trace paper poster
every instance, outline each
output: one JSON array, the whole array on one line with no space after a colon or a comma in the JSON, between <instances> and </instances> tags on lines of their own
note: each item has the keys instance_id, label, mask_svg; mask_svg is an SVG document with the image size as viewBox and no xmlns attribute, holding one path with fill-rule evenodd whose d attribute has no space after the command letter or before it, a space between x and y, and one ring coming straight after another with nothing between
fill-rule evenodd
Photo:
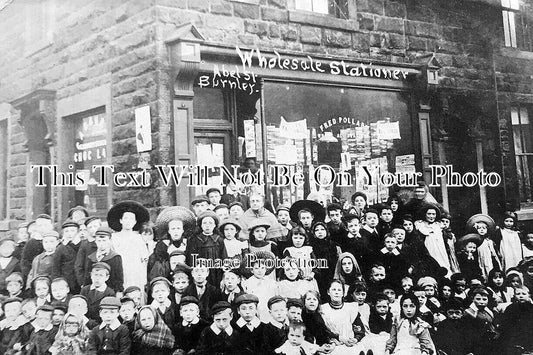
<instances>
[{"instance_id":1,"label":"paper poster","mask_svg":"<svg viewBox=\"0 0 533 355\"><path fill-rule=\"evenodd\" d=\"M351 157L349 152L344 152L346 153L341 153L341 163L340 170L345 171L350 170L352 166L351 163Z\"/></svg>"},{"instance_id":2,"label":"paper poster","mask_svg":"<svg viewBox=\"0 0 533 355\"><path fill-rule=\"evenodd\" d=\"M305 119L293 122L287 122L283 116L281 116L280 121L279 136L284 138L293 139L309 139L309 134L307 128L307 120Z\"/></svg>"},{"instance_id":3,"label":"paper poster","mask_svg":"<svg viewBox=\"0 0 533 355\"><path fill-rule=\"evenodd\" d=\"M198 165L205 165L211 167L213 166L212 151L211 145L201 144L201 143L196 146L197 150L197 161Z\"/></svg>"},{"instance_id":4,"label":"paper poster","mask_svg":"<svg viewBox=\"0 0 533 355\"><path fill-rule=\"evenodd\" d=\"M399 126L399 122L385 122L383 123L377 123L377 135L378 139L401 139Z\"/></svg>"},{"instance_id":5,"label":"paper poster","mask_svg":"<svg viewBox=\"0 0 533 355\"><path fill-rule=\"evenodd\" d=\"M279 165L295 165L297 162L297 158L298 154L296 145L280 145L275 147L275 163Z\"/></svg>"},{"instance_id":6,"label":"paper poster","mask_svg":"<svg viewBox=\"0 0 533 355\"><path fill-rule=\"evenodd\" d=\"M224 145L219 143L213 143L212 146L213 164L218 167L219 166L224 165Z\"/></svg>"},{"instance_id":7,"label":"paper poster","mask_svg":"<svg viewBox=\"0 0 533 355\"><path fill-rule=\"evenodd\" d=\"M415 163L415 156L414 154L411 154L407 155L402 155L396 156L395 160L395 164L396 168L400 167L401 166L414 165Z\"/></svg>"},{"instance_id":8,"label":"paper poster","mask_svg":"<svg viewBox=\"0 0 533 355\"><path fill-rule=\"evenodd\" d=\"M246 158L252 157L256 157L256 142L255 135L256 137L255 129L255 125L254 120L245 120L243 121L244 127L244 134L245 150Z\"/></svg>"},{"instance_id":9,"label":"paper poster","mask_svg":"<svg viewBox=\"0 0 533 355\"><path fill-rule=\"evenodd\" d=\"M136 134L136 138L137 150L140 154L140 152L150 151L152 148L151 127L150 106L145 106L135 110Z\"/></svg>"}]
</instances>

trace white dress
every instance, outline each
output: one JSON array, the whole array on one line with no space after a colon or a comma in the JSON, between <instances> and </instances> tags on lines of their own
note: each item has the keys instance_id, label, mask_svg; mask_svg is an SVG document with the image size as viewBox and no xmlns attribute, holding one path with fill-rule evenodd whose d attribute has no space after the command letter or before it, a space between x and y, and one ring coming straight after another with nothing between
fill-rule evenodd
<instances>
[{"instance_id":1,"label":"white dress","mask_svg":"<svg viewBox=\"0 0 533 355\"><path fill-rule=\"evenodd\" d=\"M114 251L120 255L122 259L124 279L124 288L131 286L136 286L143 290L144 290L147 283L147 263L149 255L147 246L139 233L134 231L122 232L114 233L111 240Z\"/></svg>"},{"instance_id":2,"label":"white dress","mask_svg":"<svg viewBox=\"0 0 533 355\"><path fill-rule=\"evenodd\" d=\"M344 303L342 307L338 309L331 307L329 303L323 304L320 311L326 325L332 332L339 335L339 340L343 341L346 339L353 338L355 334L352 327L353 322L355 321L359 314L359 309L358 304L354 302ZM364 337L362 341L351 347L343 344L341 345L337 345L332 353L336 355L348 355L359 354L360 351L367 351L363 341Z\"/></svg>"},{"instance_id":3,"label":"white dress","mask_svg":"<svg viewBox=\"0 0 533 355\"><path fill-rule=\"evenodd\" d=\"M436 222L431 224L425 221L420 220L415 222L415 226L418 231L425 236L424 243L429 253L438 263L441 267L445 267L448 271L448 277L451 273L451 268L449 259L447 251L444 242L442 231L440 224Z\"/></svg>"},{"instance_id":4,"label":"white dress","mask_svg":"<svg viewBox=\"0 0 533 355\"><path fill-rule=\"evenodd\" d=\"M521 241L518 232L516 231L505 228L501 229L502 239L500 245L500 253L502 256L503 265L506 272L509 268L516 267L522 259Z\"/></svg>"}]
</instances>

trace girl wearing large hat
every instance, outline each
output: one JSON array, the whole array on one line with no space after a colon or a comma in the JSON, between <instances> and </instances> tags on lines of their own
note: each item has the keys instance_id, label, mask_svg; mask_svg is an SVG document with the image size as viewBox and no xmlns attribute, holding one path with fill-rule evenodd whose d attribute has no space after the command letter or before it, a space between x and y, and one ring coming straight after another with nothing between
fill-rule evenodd
<instances>
[{"instance_id":1,"label":"girl wearing large hat","mask_svg":"<svg viewBox=\"0 0 533 355\"><path fill-rule=\"evenodd\" d=\"M122 201L113 206L109 211L107 217L108 225L117 232L113 234L111 239L114 251L121 256L123 265L124 279L124 285L129 286L136 286L143 290L147 282L147 263L149 255L148 249L142 237L138 232L143 224L150 220L150 216L148 210L142 205L135 201Z\"/></svg>"},{"instance_id":2,"label":"girl wearing large hat","mask_svg":"<svg viewBox=\"0 0 533 355\"><path fill-rule=\"evenodd\" d=\"M451 275L451 269L449 256L445 245L441 225L439 222L440 218L440 209L435 205L427 204L419 210L418 215L422 218L415 222L415 227L419 232L429 253L437 262L440 266L446 268L448 276Z\"/></svg>"},{"instance_id":3,"label":"girl wearing large hat","mask_svg":"<svg viewBox=\"0 0 533 355\"><path fill-rule=\"evenodd\" d=\"M489 216L485 214L476 214L469 218L467 222L467 229L470 231L479 235L481 239L481 243L478 247L479 265L481 269L484 280L487 281L489 272L494 268L502 269L502 266L496 251L495 245L493 241L490 237L493 232L494 232L496 225L493 219Z\"/></svg>"}]
</instances>

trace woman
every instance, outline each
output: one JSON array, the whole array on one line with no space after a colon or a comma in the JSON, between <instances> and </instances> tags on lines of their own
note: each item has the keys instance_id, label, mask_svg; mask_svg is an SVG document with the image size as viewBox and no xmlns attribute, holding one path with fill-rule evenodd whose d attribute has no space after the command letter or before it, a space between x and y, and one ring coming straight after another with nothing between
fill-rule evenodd
<instances>
[{"instance_id":1,"label":"woman","mask_svg":"<svg viewBox=\"0 0 533 355\"><path fill-rule=\"evenodd\" d=\"M151 306L144 306L140 308L136 321L136 326L132 336L132 345L131 354L142 355L168 355L172 354L175 342L175 339L171 331L161 318L157 310Z\"/></svg>"}]
</instances>

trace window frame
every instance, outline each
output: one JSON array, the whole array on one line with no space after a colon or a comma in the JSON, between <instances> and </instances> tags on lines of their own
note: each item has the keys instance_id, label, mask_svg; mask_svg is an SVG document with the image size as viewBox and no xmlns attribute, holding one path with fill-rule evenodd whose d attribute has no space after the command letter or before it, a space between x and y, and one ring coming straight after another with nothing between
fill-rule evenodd
<instances>
[{"instance_id":1,"label":"window frame","mask_svg":"<svg viewBox=\"0 0 533 355\"><path fill-rule=\"evenodd\" d=\"M527 107L522 105L517 105L510 108L511 127L513 138L513 143L515 158L516 173L518 181L518 186L520 202L521 206L527 205L528 206L533 205L532 196L532 183L530 171L531 169L528 162L528 157L533 156L533 146L530 152L527 151L527 147L525 147L525 137L528 133L525 128L526 123L531 131L531 123L529 119L529 111ZM518 126L518 130L514 129ZM530 131L528 135L532 135Z\"/></svg>"},{"instance_id":2,"label":"window frame","mask_svg":"<svg viewBox=\"0 0 533 355\"><path fill-rule=\"evenodd\" d=\"M289 0L288 8L292 10L309 12L314 14L332 16L339 19L349 20L349 6L347 2L345 8L339 4L339 0ZM310 8L307 6L298 6L304 3L310 3ZM315 5L321 2L325 2L320 7ZM321 9L326 11L318 11Z\"/></svg>"}]
</instances>

